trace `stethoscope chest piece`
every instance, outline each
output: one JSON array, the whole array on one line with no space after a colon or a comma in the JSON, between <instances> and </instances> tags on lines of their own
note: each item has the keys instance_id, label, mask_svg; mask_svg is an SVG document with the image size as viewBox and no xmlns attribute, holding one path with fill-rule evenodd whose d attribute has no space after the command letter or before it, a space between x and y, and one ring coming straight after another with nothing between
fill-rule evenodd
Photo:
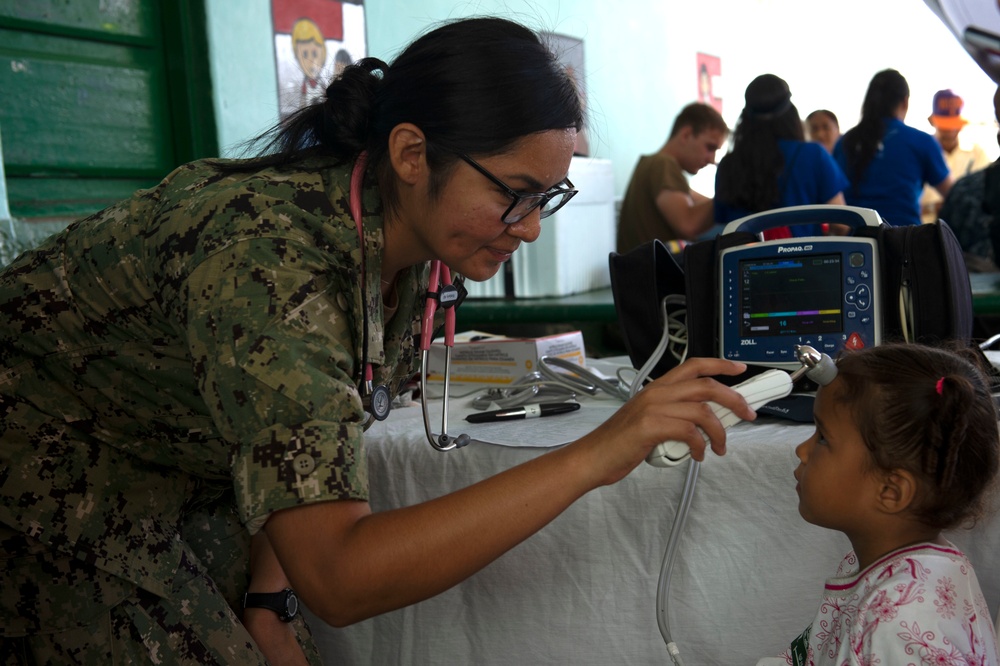
<instances>
[{"instance_id":1,"label":"stethoscope chest piece","mask_svg":"<svg viewBox=\"0 0 1000 666\"><path fill-rule=\"evenodd\" d=\"M374 386L370 383L366 383L366 394L363 398L363 405L366 411L377 420L381 421L387 418L391 410L391 405L392 399L388 387L384 385L376 385Z\"/></svg>"}]
</instances>

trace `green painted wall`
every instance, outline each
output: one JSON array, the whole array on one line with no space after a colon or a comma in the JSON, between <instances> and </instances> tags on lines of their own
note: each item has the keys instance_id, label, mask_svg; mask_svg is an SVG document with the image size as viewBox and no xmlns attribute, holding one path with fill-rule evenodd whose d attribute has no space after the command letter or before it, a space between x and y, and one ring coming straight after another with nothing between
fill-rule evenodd
<instances>
[{"instance_id":1,"label":"green painted wall","mask_svg":"<svg viewBox=\"0 0 1000 666\"><path fill-rule=\"evenodd\" d=\"M206 7L213 100L219 147L224 154L231 155L239 144L261 132L277 120L277 88L273 37L269 0L206 0Z\"/></svg>"}]
</instances>

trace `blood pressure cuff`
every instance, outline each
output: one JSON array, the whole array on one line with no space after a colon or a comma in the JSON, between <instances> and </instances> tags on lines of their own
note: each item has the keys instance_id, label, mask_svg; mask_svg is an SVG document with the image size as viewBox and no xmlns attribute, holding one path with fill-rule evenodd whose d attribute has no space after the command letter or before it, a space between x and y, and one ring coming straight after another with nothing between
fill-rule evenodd
<instances>
[{"instance_id":1,"label":"blood pressure cuff","mask_svg":"<svg viewBox=\"0 0 1000 666\"><path fill-rule=\"evenodd\" d=\"M907 340L931 344L952 340L969 345L972 337L973 315L970 283L959 243L948 224L940 222L899 228L883 225L856 229L856 235L875 238L881 265L882 340ZM719 255L725 249L759 241L759 236L751 232L738 231L685 246L682 260L683 272L677 262L663 260L664 248L658 241L645 244L626 254L612 254L609 264L616 309L628 353L634 367L639 368L653 352L664 330L659 302L665 294L684 294L686 298L687 357L720 357L719 320L721 305L719 278ZM677 360L666 354L650 376L655 378L676 365ZM760 367L738 378L718 378L727 383L735 383L765 369ZM900 298L907 304L908 322L905 326L900 311Z\"/></svg>"},{"instance_id":2,"label":"blood pressure cuff","mask_svg":"<svg viewBox=\"0 0 1000 666\"><path fill-rule=\"evenodd\" d=\"M622 333L627 353L635 368L640 368L652 355L660 341L664 327L662 301L667 295L684 295L685 275L679 264L660 240L654 240L643 244L624 254L612 252L609 258L611 285L618 319L622 326ZM664 354L651 373L651 377L658 377L677 365L677 360L669 354Z\"/></svg>"}]
</instances>

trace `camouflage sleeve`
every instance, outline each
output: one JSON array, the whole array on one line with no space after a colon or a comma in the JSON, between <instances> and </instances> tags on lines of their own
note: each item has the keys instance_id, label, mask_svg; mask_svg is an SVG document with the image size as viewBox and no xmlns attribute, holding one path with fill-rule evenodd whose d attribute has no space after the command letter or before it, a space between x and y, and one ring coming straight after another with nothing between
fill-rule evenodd
<instances>
[{"instance_id":1,"label":"camouflage sleeve","mask_svg":"<svg viewBox=\"0 0 1000 666\"><path fill-rule=\"evenodd\" d=\"M236 241L206 259L192 272L187 285L187 328L195 372L203 396L223 436L233 443L231 464L237 503L241 518L254 534L272 511L310 502L334 499L367 499L367 473L362 448L364 413L354 379L356 364L355 326L349 305L360 300L356 266L335 266L329 257L306 240L270 237Z\"/></svg>"}]
</instances>

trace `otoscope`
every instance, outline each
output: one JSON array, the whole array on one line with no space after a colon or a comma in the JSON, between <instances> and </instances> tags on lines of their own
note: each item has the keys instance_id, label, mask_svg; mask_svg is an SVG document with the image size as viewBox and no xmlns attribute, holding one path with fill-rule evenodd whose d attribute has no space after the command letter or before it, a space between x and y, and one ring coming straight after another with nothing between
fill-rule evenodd
<instances>
[{"instance_id":1,"label":"otoscope","mask_svg":"<svg viewBox=\"0 0 1000 666\"><path fill-rule=\"evenodd\" d=\"M804 376L821 386L829 385L837 375L836 365L829 355L822 353L807 345L796 345L795 350L796 359L803 365L791 373L776 369L769 370L733 387L745 397L752 408L756 409L770 401L789 395L795 382ZM669 536L658 581L656 602L658 626L668 651L675 666L683 666L677 645L671 638L668 607L671 578L680 538L689 512L700 467L700 462L691 460L680 503ZM672 466L691 456L685 443L666 442L659 445L647 458L648 463L658 466ZM726 429L740 420L729 410L714 403L709 403Z\"/></svg>"}]
</instances>

